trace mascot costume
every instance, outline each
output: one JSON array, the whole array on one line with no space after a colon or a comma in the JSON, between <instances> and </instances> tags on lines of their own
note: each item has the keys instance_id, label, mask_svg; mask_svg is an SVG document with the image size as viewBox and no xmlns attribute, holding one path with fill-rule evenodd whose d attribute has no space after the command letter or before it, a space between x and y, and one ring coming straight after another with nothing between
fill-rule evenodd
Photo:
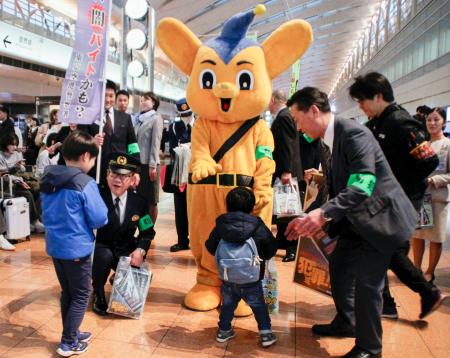
<instances>
[{"instance_id":1,"label":"mascot costume","mask_svg":"<svg viewBox=\"0 0 450 358\"><path fill-rule=\"evenodd\" d=\"M246 186L253 189L256 199L256 203L253 214L261 217L267 226L271 227L273 196L271 181L275 166L272 156L274 142L269 128L259 116L268 107L272 91L271 81L287 69L306 51L312 40L312 27L304 20L292 20L282 25L267 38L262 45L246 36L247 31L256 14L265 14L265 7L259 4L254 10L238 14L225 21L221 35L203 43L183 23L173 18L164 18L157 26L157 37L159 46L181 71L190 77L187 89L187 102L198 117L192 131L192 158L187 192L190 240L191 249L197 264L197 282L186 295L184 303L190 309L204 311L214 309L221 304L220 286L221 282L213 256L205 249L205 244L218 216L226 212L225 196L234 186ZM236 317L252 314L250 308L241 301L235 312Z\"/></svg>"}]
</instances>

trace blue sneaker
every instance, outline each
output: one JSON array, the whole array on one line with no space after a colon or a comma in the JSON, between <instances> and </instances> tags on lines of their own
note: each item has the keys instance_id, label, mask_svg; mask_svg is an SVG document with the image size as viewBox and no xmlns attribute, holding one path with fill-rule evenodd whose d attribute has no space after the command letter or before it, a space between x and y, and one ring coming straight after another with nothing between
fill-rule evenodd
<instances>
[{"instance_id":1,"label":"blue sneaker","mask_svg":"<svg viewBox=\"0 0 450 358\"><path fill-rule=\"evenodd\" d=\"M56 351L59 355L65 357L69 357L73 355L78 355L83 353L87 351L89 345L85 342L78 341L80 342L75 343L72 345L61 343L58 347Z\"/></svg>"},{"instance_id":2,"label":"blue sneaker","mask_svg":"<svg viewBox=\"0 0 450 358\"><path fill-rule=\"evenodd\" d=\"M87 343L92 339L93 335L91 332L79 332L77 337L79 341Z\"/></svg>"}]
</instances>

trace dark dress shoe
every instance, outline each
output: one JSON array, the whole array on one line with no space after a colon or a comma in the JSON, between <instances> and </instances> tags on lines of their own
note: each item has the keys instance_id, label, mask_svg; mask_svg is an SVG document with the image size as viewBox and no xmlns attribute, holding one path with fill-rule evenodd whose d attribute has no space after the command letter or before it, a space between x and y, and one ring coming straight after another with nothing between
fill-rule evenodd
<instances>
[{"instance_id":1,"label":"dark dress shoe","mask_svg":"<svg viewBox=\"0 0 450 358\"><path fill-rule=\"evenodd\" d=\"M94 294L93 307L93 312L99 315L103 316L107 315L107 309L108 307L106 301L105 295L100 295Z\"/></svg>"},{"instance_id":2,"label":"dark dress shoe","mask_svg":"<svg viewBox=\"0 0 450 358\"><path fill-rule=\"evenodd\" d=\"M381 358L382 356L382 354L381 353L373 354L360 348L356 346L354 346L352 350L343 356L341 357L344 358Z\"/></svg>"},{"instance_id":3,"label":"dark dress shoe","mask_svg":"<svg viewBox=\"0 0 450 358\"><path fill-rule=\"evenodd\" d=\"M437 309L440 305L444 299L445 297L438 288L434 288L431 293L430 296L424 297L421 298L421 312L419 316L420 320L426 317Z\"/></svg>"},{"instance_id":4,"label":"dark dress shoe","mask_svg":"<svg viewBox=\"0 0 450 358\"><path fill-rule=\"evenodd\" d=\"M323 336L340 337L351 337L351 338L355 337L355 330L350 327L344 327L333 322L329 324L317 324L312 326L312 332L317 335Z\"/></svg>"},{"instance_id":5,"label":"dark dress shoe","mask_svg":"<svg viewBox=\"0 0 450 358\"><path fill-rule=\"evenodd\" d=\"M291 262L295 260L295 255L294 253L291 253L287 254L283 257L282 262Z\"/></svg>"},{"instance_id":6,"label":"dark dress shoe","mask_svg":"<svg viewBox=\"0 0 450 358\"><path fill-rule=\"evenodd\" d=\"M189 245L185 245L175 244L170 247L170 252L176 252L184 250L188 250L190 249Z\"/></svg>"}]
</instances>

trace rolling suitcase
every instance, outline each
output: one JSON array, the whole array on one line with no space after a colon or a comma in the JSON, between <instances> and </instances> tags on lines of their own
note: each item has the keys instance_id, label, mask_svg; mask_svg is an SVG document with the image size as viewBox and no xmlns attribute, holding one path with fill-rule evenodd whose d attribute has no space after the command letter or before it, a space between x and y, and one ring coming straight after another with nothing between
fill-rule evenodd
<instances>
[{"instance_id":1,"label":"rolling suitcase","mask_svg":"<svg viewBox=\"0 0 450 358\"><path fill-rule=\"evenodd\" d=\"M4 198L4 175L1 178L1 199L0 206L5 219L7 230L7 236L8 240L29 239L30 233L29 205L25 197L20 197L14 198L12 191L12 180L9 175L9 198Z\"/></svg>"}]
</instances>

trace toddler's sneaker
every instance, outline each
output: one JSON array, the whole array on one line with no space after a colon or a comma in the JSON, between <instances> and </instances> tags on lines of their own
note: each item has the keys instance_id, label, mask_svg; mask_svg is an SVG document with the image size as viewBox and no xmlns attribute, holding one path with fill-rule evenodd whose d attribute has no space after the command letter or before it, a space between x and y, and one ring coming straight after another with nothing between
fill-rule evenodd
<instances>
[{"instance_id":1,"label":"toddler's sneaker","mask_svg":"<svg viewBox=\"0 0 450 358\"><path fill-rule=\"evenodd\" d=\"M226 342L234 338L236 335L233 329L232 329L228 331L223 331L219 329L216 336L216 340L217 342L222 343Z\"/></svg>"},{"instance_id":2,"label":"toddler's sneaker","mask_svg":"<svg viewBox=\"0 0 450 358\"><path fill-rule=\"evenodd\" d=\"M79 332L78 335L78 340L82 342L88 343L92 338L93 336L91 332Z\"/></svg>"},{"instance_id":3,"label":"toddler's sneaker","mask_svg":"<svg viewBox=\"0 0 450 358\"><path fill-rule=\"evenodd\" d=\"M78 342L71 345L66 344L62 343L58 346L57 352L60 356L65 357L69 357L73 355L78 355L83 353L87 351L89 345L85 342L78 341Z\"/></svg>"},{"instance_id":4,"label":"toddler's sneaker","mask_svg":"<svg viewBox=\"0 0 450 358\"><path fill-rule=\"evenodd\" d=\"M261 344L263 347L268 347L272 345L277 341L277 337L272 333L262 333L264 334L260 334L260 338Z\"/></svg>"}]
</instances>

